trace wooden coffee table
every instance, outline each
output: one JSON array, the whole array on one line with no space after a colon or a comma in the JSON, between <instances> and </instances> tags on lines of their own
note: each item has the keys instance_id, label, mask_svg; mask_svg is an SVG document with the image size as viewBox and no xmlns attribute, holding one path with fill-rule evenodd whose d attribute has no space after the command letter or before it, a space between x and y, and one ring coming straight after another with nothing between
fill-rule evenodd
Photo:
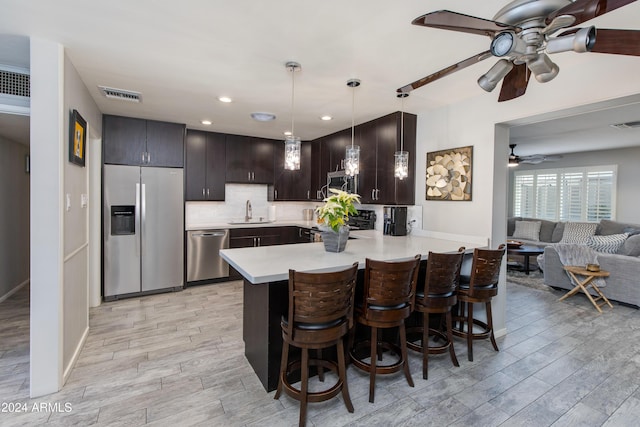
<instances>
[{"instance_id":1,"label":"wooden coffee table","mask_svg":"<svg viewBox=\"0 0 640 427\"><path fill-rule=\"evenodd\" d=\"M539 255L544 253L544 249L536 246L530 245L522 245L517 247L508 247L507 251L508 255L518 255L523 256L524 260L523 266L524 264L523 270L525 274L529 275L530 269L530 257Z\"/></svg>"},{"instance_id":2,"label":"wooden coffee table","mask_svg":"<svg viewBox=\"0 0 640 427\"><path fill-rule=\"evenodd\" d=\"M579 291L583 292L599 312L602 313L601 307L606 304L613 309L612 305L606 297L592 281L597 277L607 277L611 274L607 271L602 270L598 271L590 271L581 266L564 266L564 268L577 284L573 289L559 299L561 301L575 294ZM587 287L592 287L593 289L599 296L595 298L588 291ZM584 276L585 278L581 280L576 276ZM601 300L605 301L600 304L596 302Z\"/></svg>"}]
</instances>

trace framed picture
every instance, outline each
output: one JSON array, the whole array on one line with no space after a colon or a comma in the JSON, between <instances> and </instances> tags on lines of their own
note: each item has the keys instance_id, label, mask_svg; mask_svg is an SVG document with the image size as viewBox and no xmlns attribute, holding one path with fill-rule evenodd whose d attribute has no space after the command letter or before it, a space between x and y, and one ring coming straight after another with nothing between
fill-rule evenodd
<instances>
[{"instance_id":1,"label":"framed picture","mask_svg":"<svg viewBox=\"0 0 640 427\"><path fill-rule=\"evenodd\" d=\"M71 114L70 123L69 161L80 166L85 167L86 140L87 123L75 108Z\"/></svg>"},{"instance_id":2,"label":"framed picture","mask_svg":"<svg viewBox=\"0 0 640 427\"><path fill-rule=\"evenodd\" d=\"M466 147L462 147L427 153L426 184L426 200L472 201L472 170L473 148L471 145Z\"/></svg>"}]
</instances>

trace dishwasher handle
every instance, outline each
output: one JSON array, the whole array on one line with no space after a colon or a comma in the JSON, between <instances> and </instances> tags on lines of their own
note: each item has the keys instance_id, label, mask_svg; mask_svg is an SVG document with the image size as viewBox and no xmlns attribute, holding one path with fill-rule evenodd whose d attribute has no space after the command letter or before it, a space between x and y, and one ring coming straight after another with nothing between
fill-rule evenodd
<instances>
[{"instance_id":1,"label":"dishwasher handle","mask_svg":"<svg viewBox=\"0 0 640 427\"><path fill-rule=\"evenodd\" d=\"M224 232L202 232L204 233L192 234L193 237L223 237L227 234Z\"/></svg>"}]
</instances>

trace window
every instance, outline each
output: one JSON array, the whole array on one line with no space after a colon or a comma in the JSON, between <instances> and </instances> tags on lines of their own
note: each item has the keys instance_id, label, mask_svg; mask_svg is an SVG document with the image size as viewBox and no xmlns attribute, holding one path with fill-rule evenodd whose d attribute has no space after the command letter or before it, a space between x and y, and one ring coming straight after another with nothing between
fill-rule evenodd
<instances>
[{"instance_id":1,"label":"window","mask_svg":"<svg viewBox=\"0 0 640 427\"><path fill-rule=\"evenodd\" d=\"M513 204L513 211L515 216L538 218L554 221L591 221L596 222L602 219L615 219L615 205L617 166L613 165L579 168L572 168L520 171L514 173Z\"/></svg>"}]
</instances>

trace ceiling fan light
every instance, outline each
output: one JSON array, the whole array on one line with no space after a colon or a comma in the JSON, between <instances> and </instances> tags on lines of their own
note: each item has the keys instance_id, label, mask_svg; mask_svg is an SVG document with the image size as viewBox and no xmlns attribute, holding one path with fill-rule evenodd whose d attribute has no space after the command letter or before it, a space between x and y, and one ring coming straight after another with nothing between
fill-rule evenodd
<instances>
[{"instance_id":1,"label":"ceiling fan light","mask_svg":"<svg viewBox=\"0 0 640 427\"><path fill-rule=\"evenodd\" d=\"M582 28L573 34L557 37L549 40L546 47L547 53L555 53L571 51L582 53L591 51L596 43L596 28L592 26L590 27Z\"/></svg>"},{"instance_id":2,"label":"ceiling fan light","mask_svg":"<svg viewBox=\"0 0 640 427\"><path fill-rule=\"evenodd\" d=\"M543 83L549 82L556 77L559 71L559 67L554 63L551 60L546 54L542 53L533 60L528 60L527 65L538 82Z\"/></svg>"},{"instance_id":3,"label":"ceiling fan light","mask_svg":"<svg viewBox=\"0 0 640 427\"><path fill-rule=\"evenodd\" d=\"M510 156L508 160L508 167L515 167L519 165L519 163L518 159Z\"/></svg>"},{"instance_id":4,"label":"ceiling fan light","mask_svg":"<svg viewBox=\"0 0 640 427\"><path fill-rule=\"evenodd\" d=\"M505 59L501 59L485 74L478 79L478 85L487 92L491 92L497 86L498 82L502 79L512 70L514 66L512 62Z\"/></svg>"}]
</instances>

